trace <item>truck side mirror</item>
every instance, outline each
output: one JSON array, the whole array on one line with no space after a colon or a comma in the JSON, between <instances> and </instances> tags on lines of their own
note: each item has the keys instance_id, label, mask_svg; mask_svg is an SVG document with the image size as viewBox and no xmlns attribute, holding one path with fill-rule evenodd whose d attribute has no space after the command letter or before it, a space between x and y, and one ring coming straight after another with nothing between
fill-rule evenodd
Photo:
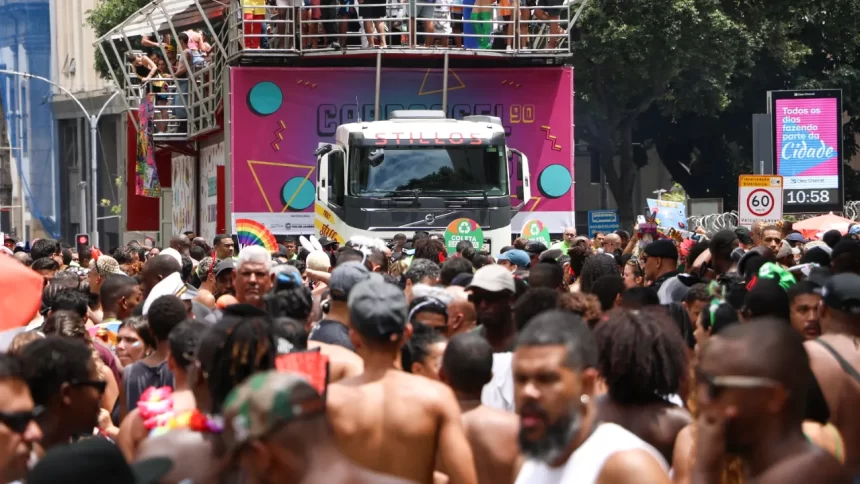
<instances>
[{"instance_id":1,"label":"truck side mirror","mask_svg":"<svg viewBox=\"0 0 860 484\"><path fill-rule=\"evenodd\" d=\"M380 166L384 161L384 148L378 148L369 154L368 159L372 167L376 168Z\"/></svg>"}]
</instances>

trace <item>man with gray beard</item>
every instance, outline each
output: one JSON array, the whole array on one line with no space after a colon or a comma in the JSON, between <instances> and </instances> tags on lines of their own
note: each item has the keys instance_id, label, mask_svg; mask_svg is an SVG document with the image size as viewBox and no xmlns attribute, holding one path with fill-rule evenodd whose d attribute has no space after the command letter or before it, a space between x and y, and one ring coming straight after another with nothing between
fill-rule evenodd
<instances>
[{"instance_id":1,"label":"man with gray beard","mask_svg":"<svg viewBox=\"0 0 860 484\"><path fill-rule=\"evenodd\" d=\"M656 484L669 482L667 463L657 450L630 432L615 424L597 422L593 397L597 378L598 350L594 339L586 324L577 316L558 310L543 312L530 321L519 336L512 363L516 412L520 415L519 443L524 462L520 463L516 484L576 484L648 482Z\"/></svg>"}]
</instances>

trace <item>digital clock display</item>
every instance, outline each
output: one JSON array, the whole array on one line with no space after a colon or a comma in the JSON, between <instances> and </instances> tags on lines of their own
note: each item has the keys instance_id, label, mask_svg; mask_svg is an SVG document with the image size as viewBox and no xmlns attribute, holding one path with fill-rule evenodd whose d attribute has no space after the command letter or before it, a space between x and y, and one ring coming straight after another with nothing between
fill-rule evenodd
<instances>
[{"instance_id":1,"label":"digital clock display","mask_svg":"<svg viewBox=\"0 0 860 484\"><path fill-rule=\"evenodd\" d=\"M784 192L784 205L831 204L838 199L839 191L836 189L786 189Z\"/></svg>"},{"instance_id":2,"label":"digital clock display","mask_svg":"<svg viewBox=\"0 0 860 484\"><path fill-rule=\"evenodd\" d=\"M774 159L776 174L784 176L784 212L789 213L833 211L842 210L842 149L841 90L814 90L810 91L773 91L769 93L769 108L772 119Z\"/></svg>"}]
</instances>

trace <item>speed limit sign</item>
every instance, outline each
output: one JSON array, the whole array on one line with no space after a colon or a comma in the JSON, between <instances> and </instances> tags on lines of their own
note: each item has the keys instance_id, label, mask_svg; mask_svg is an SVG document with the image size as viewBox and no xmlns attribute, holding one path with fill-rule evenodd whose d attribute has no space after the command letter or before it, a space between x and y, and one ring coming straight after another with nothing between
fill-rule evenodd
<instances>
[{"instance_id":1,"label":"speed limit sign","mask_svg":"<svg viewBox=\"0 0 860 484\"><path fill-rule=\"evenodd\" d=\"M783 211L783 177L775 175L740 175L739 180L739 199L738 203L739 209L739 224L749 226L756 222L776 222L782 219Z\"/></svg>"}]
</instances>

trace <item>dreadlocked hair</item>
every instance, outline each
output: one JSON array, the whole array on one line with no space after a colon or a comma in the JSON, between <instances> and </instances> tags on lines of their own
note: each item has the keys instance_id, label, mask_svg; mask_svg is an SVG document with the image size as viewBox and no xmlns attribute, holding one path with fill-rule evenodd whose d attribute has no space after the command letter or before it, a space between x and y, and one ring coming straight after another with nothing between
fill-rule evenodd
<instances>
[{"instance_id":1,"label":"dreadlocked hair","mask_svg":"<svg viewBox=\"0 0 860 484\"><path fill-rule=\"evenodd\" d=\"M206 373L213 413L220 414L223 403L231 391L254 373L273 369L275 360L278 353L270 319L265 316L245 316L225 315L219 323L214 326L201 342L198 354L202 369Z\"/></svg>"},{"instance_id":2,"label":"dreadlocked hair","mask_svg":"<svg viewBox=\"0 0 860 484\"><path fill-rule=\"evenodd\" d=\"M676 326L661 307L653 310L617 310L609 313L607 320L595 326L594 332L599 352L599 369L607 384L610 397L617 403L646 403L677 393L687 368L685 343Z\"/></svg>"}]
</instances>

